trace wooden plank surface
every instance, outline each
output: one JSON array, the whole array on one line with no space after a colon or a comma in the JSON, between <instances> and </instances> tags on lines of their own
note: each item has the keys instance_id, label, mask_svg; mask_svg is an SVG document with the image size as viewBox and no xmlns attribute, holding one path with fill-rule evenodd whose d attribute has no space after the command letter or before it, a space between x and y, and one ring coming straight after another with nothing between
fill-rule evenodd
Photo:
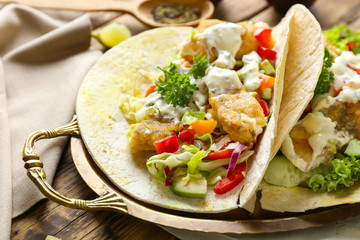
<instances>
[{"instance_id":1,"label":"wooden plank surface","mask_svg":"<svg viewBox=\"0 0 360 240\"><path fill-rule=\"evenodd\" d=\"M176 238L156 225L133 217L111 212L90 212L66 208L48 200L43 200L22 215L13 220L11 232L11 239L21 239L33 240L44 239L48 235L53 235L63 239L145 239L149 240L176 239ZM278 13L264 0L222 0L217 3L216 10L214 17L231 21L238 21L251 18L266 21L274 24L280 19L282 15ZM312 11L324 29L331 27L334 24L344 23L348 24L355 30L360 28L360 1L356 0L346 0L342 1L332 0L317 0L310 10ZM60 192L66 196L84 199L94 199L96 195L85 183L78 174L72 161L69 145L65 150L56 174L53 186ZM131 16L125 14L110 12L104 13L92 13L91 17L95 26L101 26L111 21L123 22L124 21L130 24L132 29L137 29L133 35L148 28L140 23Z\"/></svg>"}]
</instances>

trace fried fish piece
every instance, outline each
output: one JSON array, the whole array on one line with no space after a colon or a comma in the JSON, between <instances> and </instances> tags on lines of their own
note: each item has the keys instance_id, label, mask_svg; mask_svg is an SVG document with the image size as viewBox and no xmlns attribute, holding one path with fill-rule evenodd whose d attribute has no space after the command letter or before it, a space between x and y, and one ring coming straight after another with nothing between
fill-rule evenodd
<instances>
[{"instance_id":1,"label":"fried fish piece","mask_svg":"<svg viewBox=\"0 0 360 240\"><path fill-rule=\"evenodd\" d=\"M176 134L180 129L180 123L176 124L172 122L162 122L155 118L151 118L143 121L135 128L131 136L130 141L130 148L131 152L150 151L155 150L153 142L172 135Z\"/></svg>"},{"instance_id":2,"label":"fried fish piece","mask_svg":"<svg viewBox=\"0 0 360 240\"><path fill-rule=\"evenodd\" d=\"M243 55L249 54L250 52L255 51L256 51L258 46L259 46L259 41L256 40L254 36L254 32L261 27L256 26L253 24L249 22L239 22L238 24L244 28L245 29L245 33L241 36L242 40L242 44L240 48L236 54L236 59L242 59Z\"/></svg>"},{"instance_id":3,"label":"fried fish piece","mask_svg":"<svg viewBox=\"0 0 360 240\"><path fill-rule=\"evenodd\" d=\"M329 117L332 121L336 123L336 131L343 131L347 133L354 138L360 138L360 100L356 103L344 103L339 101L335 101L329 108L324 108L319 111L325 115L323 116Z\"/></svg>"},{"instance_id":4,"label":"fried fish piece","mask_svg":"<svg viewBox=\"0 0 360 240\"><path fill-rule=\"evenodd\" d=\"M216 116L223 128L229 135L231 139L247 145L251 147L256 141L258 135L262 133L263 128L266 124L265 117L262 109L257 100L244 90L242 90L236 93L231 93L217 94L211 93L210 96L209 101L216 115Z\"/></svg>"}]
</instances>

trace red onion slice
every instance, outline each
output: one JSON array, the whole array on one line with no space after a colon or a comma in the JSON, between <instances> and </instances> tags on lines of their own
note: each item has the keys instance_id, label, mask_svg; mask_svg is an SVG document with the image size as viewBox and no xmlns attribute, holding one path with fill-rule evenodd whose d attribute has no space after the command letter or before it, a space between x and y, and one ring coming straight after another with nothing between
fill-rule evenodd
<instances>
[{"instance_id":1,"label":"red onion slice","mask_svg":"<svg viewBox=\"0 0 360 240\"><path fill-rule=\"evenodd\" d=\"M175 173L179 168L180 167L176 167L172 168L166 175L165 184L165 186L171 186L173 182Z\"/></svg>"},{"instance_id":2,"label":"red onion slice","mask_svg":"<svg viewBox=\"0 0 360 240\"><path fill-rule=\"evenodd\" d=\"M194 146L198 147L200 150L204 150L205 149L205 145L204 144L201 140L197 139L195 139L194 142Z\"/></svg>"},{"instance_id":3,"label":"red onion slice","mask_svg":"<svg viewBox=\"0 0 360 240\"><path fill-rule=\"evenodd\" d=\"M235 168L237 161L240 155L243 151L247 149L247 146L242 144L239 144L234 150L231 156L227 172L227 177L231 175L231 174Z\"/></svg>"}]
</instances>

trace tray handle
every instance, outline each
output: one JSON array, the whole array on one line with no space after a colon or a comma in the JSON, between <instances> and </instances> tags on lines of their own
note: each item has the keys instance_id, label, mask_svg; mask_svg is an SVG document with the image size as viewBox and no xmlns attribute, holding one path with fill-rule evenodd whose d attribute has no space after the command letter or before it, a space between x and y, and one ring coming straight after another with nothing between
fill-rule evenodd
<instances>
[{"instance_id":1,"label":"tray handle","mask_svg":"<svg viewBox=\"0 0 360 240\"><path fill-rule=\"evenodd\" d=\"M122 198L114 192L106 192L101 196L93 200L86 200L67 198L55 190L46 180L45 170L43 168L43 162L40 161L39 155L35 152L34 143L39 140L53 138L60 136L64 136L68 135L73 136L80 136L76 115L74 115L72 121L68 124L58 128L40 130L32 133L26 140L23 151L23 159L25 163L24 167L28 170L27 174L29 177L46 197L51 200L66 207L85 210L115 210L127 214L128 212L127 207Z\"/></svg>"}]
</instances>

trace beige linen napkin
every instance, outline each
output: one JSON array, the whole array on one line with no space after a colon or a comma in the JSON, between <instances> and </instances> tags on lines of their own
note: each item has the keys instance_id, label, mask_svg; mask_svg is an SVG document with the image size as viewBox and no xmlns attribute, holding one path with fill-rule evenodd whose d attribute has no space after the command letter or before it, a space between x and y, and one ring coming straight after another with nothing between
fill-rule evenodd
<instances>
[{"instance_id":1,"label":"beige linen napkin","mask_svg":"<svg viewBox=\"0 0 360 240\"><path fill-rule=\"evenodd\" d=\"M0 67L0 165L0 213L0 239L8 239L10 234L11 218L21 214L42 198L43 196L27 176L22 159L22 150L26 137L32 132L40 129L57 127L69 123L75 111L75 102L78 88L87 71L102 53L90 48L91 21L87 15L83 15L69 22L72 17L80 14L59 14L54 18L40 11L19 5L13 4L4 7L0 12L0 54L1 58ZM36 145L36 150L44 164L47 175L47 179L51 184L60 157L67 139L62 137L52 140L40 142Z\"/></svg>"}]
</instances>

